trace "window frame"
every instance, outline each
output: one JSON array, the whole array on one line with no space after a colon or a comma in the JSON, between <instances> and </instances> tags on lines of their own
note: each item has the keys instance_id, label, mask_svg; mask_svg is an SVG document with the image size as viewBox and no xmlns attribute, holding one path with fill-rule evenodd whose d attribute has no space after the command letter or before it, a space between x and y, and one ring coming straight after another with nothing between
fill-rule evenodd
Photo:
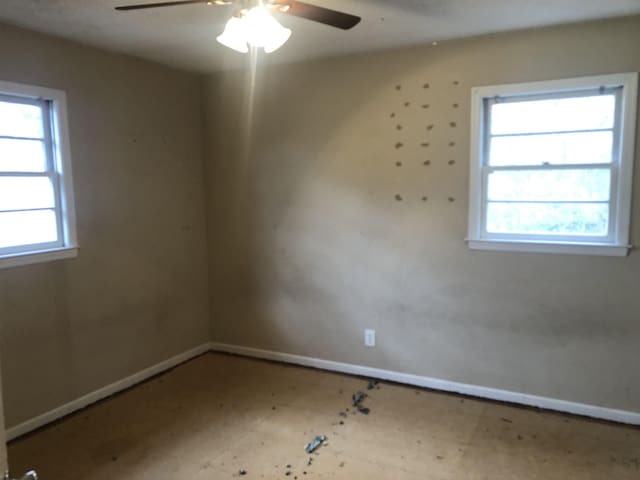
<instances>
[{"instance_id":1,"label":"window frame","mask_svg":"<svg viewBox=\"0 0 640 480\"><path fill-rule=\"evenodd\" d=\"M617 74L503 85L474 87L471 92L471 119L468 242L469 249L482 250L579 254L614 256L625 256L631 247L629 243L629 232L631 213L631 196L635 147L638 73ZM616 117L613 130L614 138L611 164L583 164L547 167L533 165L529 166L494 167L488 165L490 110L490 102L497 98L505 102L537 98L565 98L616 89ZM603 237L554 235L500 234L486 232L487 183L488 172L500 169L546 170L577 168L609 168L611 172L611 187L609 229L608 235Z\"/></svg>"},{"instance_id":2,"label":"window frame","mask_svg":"<svg viewBox=\"0 0 640 480\"><path fill-rule=\"evenodd\" d=\"M15 172L16 176L32 176L51 178L54 190L56 222L60 238L55 242L9 247L0 249L0 268L4 268L76 257L78 248L70 146L69 140L66 96L65 92L44 87L0 81L0 100L4 99L13 102L39 106L43 109L45 154L47 168L45 173ZM14 172L3 172L2 176L11 176Z\"/></svg>"}]
</instances>

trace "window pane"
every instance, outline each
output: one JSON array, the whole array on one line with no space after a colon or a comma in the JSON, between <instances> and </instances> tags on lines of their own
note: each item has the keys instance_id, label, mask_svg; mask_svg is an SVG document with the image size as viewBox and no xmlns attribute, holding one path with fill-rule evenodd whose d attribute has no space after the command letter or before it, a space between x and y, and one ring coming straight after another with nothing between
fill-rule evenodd
<instances>
[{"instance_id":1,"label":"window pane","mask_svg":"<svg viewBox=\"0 0 640 480\"><path fill-rule=\"evenodd\" d=\"M0 101L0 136L7 136L37 138L43 138L43 126L42 111L39 106L26 104L6 102Z\"/></svg>"},{"instance_id":2,"label":"window pane","mask_svg":"<svg viewBox=\"0 0 640 480\"><path fill-rule=\"evenodd\" d=\"M490 147L489 164L495 166L520 165L539 165L545 163L561 165L572 164L611 163L612 157L613 132L608 130L603 132L593 132L524 136L492 137Z\"/></svg>"},{"instance_id":3,"label":"window pane","mask_svg":"<svg viewBox=\"0 0 640 480\"><path fill-rule=\"evenodd\" d=\"M0 137L0 171L11 172L44 172L46 169L46 160L44 148L44 144L42 141L2 139Z\"/></svg>"},{"instance_id":4,"label":"window pane","mask_svg":"<svg viewBox=\"0 0 640 480\"><path fill-rule=\"evenodd\" d=\"M12 247L25 245L54 242L58 240L56 217L53 210L41 210L43 211L20 212L4 213L0 212L0 248Z\"/></svg>"},{"instance_id":5,"label":"window pane","mask_svg":"<svg viewBox=\"0 0 640 480\"><path fill-rule=\"evenodd\" d=\"M609 129L614 127L615 95L604 95L515 102L497 103L492 106L491 119L491 131L492 135L503 134L586 130L597 129Z\"/></svg>"},{"instance_id":6,"label":"window pane","mask_svg":"<svg viewBox=\"0 0 640 480\"><path fill-rule=\"evenodd\" d=\"M515 170L491 172L488 177L488 200L494 201L608 201L610 196L610 177L611 173L609 169L602 168L598 169L546 170Z\"/></svg>"},{"instance_id":7,"label":"window pane","mask_svg":"<svg viewBox=\"0 0 640 480\"><path fill-rule=\"evenodd\" d=\"M0 211L53 208L55 206L53 185L48 177L0 177Z\"/></svg>"},{"instance_id":8,"label":"window pane","mask_svg":"<svg viewBox=\"0 0 640 480\"><path fill-rule=\"evenodd\" d=\"M491 233L522 234L573 235L605 236L608 234L609 204L551 204L501 203L489 202L487 206L487 231Z\"/></svg>"}]
</instances>

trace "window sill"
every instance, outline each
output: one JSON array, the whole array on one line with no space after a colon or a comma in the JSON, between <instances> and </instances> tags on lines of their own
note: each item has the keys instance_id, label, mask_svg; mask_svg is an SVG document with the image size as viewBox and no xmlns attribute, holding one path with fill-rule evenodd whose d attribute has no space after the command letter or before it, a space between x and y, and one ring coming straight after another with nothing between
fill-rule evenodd
<instances>
[{"instance_id":1,"label":"window sill","mask_svg":"<svg viewBox=\"0 0 640 480\"><path fill-rule=\"evenodd\" d=\"M582 255L607 256L617 256L622 257L627 256L632 247L625 245L610 245L578 243L559 243L493 240L476 240L468 239L467 242L470 249L475 250L500 251L515 252L544 253Z\"/></svg>"},{"instance_id":2,"label":"window sill","mask_svg":"<svg viewBox=\"0 0 640 480\"><path fill-rule=\"evenodd\" d=\"M0 256L0 269L9 268L39 263L42 263L59 260L73 258L77 257L78 251L78 247L66 247L61 248L32 252L28 252L8 255Z\"/></svg>"}]
</instances>

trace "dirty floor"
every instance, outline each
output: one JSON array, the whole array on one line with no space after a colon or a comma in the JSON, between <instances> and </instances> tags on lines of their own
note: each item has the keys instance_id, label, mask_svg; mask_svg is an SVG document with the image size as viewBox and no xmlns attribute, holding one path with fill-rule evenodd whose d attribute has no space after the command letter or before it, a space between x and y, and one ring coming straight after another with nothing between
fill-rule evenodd
<instances>
[{"instance_id":1,"label":"dirty floor","mask_svg":"<svg viewBox=\"0 0 640 480\"><path fill-rule=\"evenodd\" d=\"M594 421L384 383L369 391L364 379L221 354L208 354L8 445L12 473L17 474L36 467L42 480L73 480L256 479L314 479L503 480L640 479L640 429ZM350 396L359 389L370 395L361 404L371 409L370 414L354 413ZM327 435L327 443L310 456L303 448L315 435Z\"/></svg>"}]
</instances>

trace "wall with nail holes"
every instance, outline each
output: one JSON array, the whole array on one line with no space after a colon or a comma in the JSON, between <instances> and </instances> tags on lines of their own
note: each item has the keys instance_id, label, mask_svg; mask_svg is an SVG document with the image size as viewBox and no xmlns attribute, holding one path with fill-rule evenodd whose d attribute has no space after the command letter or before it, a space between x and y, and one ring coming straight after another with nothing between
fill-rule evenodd
<instances>
[{"instance_id":1,"label":"wall with nail holes","mask_svg":"<svg viewBox=\"0 0 640 480\"><path fill-rule=\"evenodd\" d=\"M248 95L248 77L240 72L217 75L207 81L209 124L209 201L213 340L424 375L449 380L640 412L640 377L637 370L640 335L640 254L617 258L469 251L465 244L468 194L470 89L474 86L640 70L640 17L501 34L422 47L258 69L253 95ZM640 195L635 195L632 239L640 242ZM363 328L376 328L378 345L373 349L363 346ZM637 167L635 187L640 188Z\"/></svg>"}]
</instances>

